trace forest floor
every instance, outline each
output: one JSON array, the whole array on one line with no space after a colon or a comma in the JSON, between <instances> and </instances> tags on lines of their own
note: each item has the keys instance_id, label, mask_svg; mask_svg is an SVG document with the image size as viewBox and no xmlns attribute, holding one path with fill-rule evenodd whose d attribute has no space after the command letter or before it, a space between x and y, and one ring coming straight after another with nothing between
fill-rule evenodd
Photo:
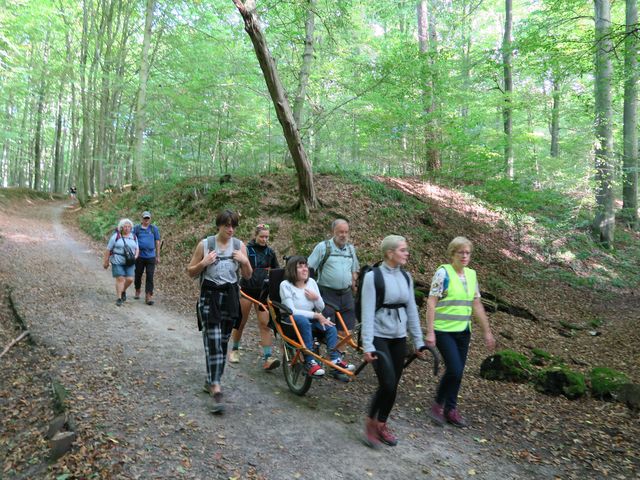
<instances>
[{"instance_id":1,"label":"forest floor","mask_svg":"<svg viewBox=\"0 0 640 480\"><path fill-rule=\"evenodd\" d=\"M265 374L260 368L255 325L251 320L244 337L241 364L229 365L224 378L228 409L224 416L215 417L207 412L206 395L201 391L204 375L202 346L192 311L197 288L184 274L185 256L173 260L168 254L158 268L157 304L151 307L132 299L132 290L124 307L115 307L112 275L100 267L103 245L91 240L74 227L76 216L62 201L26 200L0 204L0 285L5 286L0 311L0 347L19 335L8 301L10 295L17 312L29 328L33 342L19 342L1 359L2 373L0 387L0 459L0 478L300 478L304 479L345 478L634 478L640 474L640 422L623 405L585 397L576 401L542 395L531 386L488 382L478 377L479 365L486 354L478 341L473 342L460 405L473 424L469 429L437 428L424 415L437 385L430 373L431 365L415 362L406 372L390 423L401 439L398 447L372 451L360 443L364 407L377 382L369 368L355 382L344 384L328 380L316 381L305 397L296 397L288 391L280 370ZM517 261L506 259L503 249L515 250L489 226L473 229L482 214L476 212L465 228L477 241L487 234L479 278L486 278L498 268L514 281L508 299L536 313L536 322L497 312L490 317L502 348L527 349L539 346L584 368L601 364L623 370L637 383L639 359L637 321L640 299L637 289L603 294L569 288L547 278L543 286L510 270ZM53 378L67 389L66 407L78 435L73 451L51 464L43 433L55 415L50 389ZM439 207L425 185L416 182L394 185L422 198L431 198L435 230L445 230L452 199ZM569 339L561 335L558 320L579 321L596 316L603 320L602 334L595 338L580 330ZM441 246L426 254L434 264L442 255ZM276 247L280 254L290 248L281 235ZM342 208L365 212L370 206L348 204ZM352 222L355 232L366 229L362 219ZM278 217L280 231L287 231L286 219ZM366 239L355 237L356 245L364 244Z\"/></svg>"}]
</instances>

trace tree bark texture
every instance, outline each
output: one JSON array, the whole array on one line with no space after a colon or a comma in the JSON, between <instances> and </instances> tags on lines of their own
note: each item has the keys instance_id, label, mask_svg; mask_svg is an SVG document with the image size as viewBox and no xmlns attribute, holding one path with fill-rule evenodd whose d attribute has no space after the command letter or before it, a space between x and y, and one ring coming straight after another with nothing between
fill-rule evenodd
<instances>
[{"instance_id":1,"label":"tree bark texture","mask_svg":"<svg viewBox=\"0 0 640 480\"><path fill-rule=\"evenodd\" d=\"M141 161L143 141L143 135L145 127L146 103L146 92L149 70L149 53L153 15L153 11L155 4L155 0L147 0L146 6L145 25L142 53L140 65L139 87L135 117L134 142L132 160L132 170L134 182L139 182L142 178L142 170Z\"/></svg>"},{"instance_id":2,"label":"tree bark texture","mask_svg":"<svg viewBox=\"0 0 640 480\"><path fill-rule=\"evenodd\" d=\"M551 137L550 153L551 157L559 157L559 143L560 121L560 106L561 98L560 85L558 79L554 77L553 81L552 92L552 100L551 123L550 129Z\"/></svg>"},{"instance_id":3,"label":"tree bark texture","mask_svg":"<svg viewBox=\"0 0 640 480\"><path fill-rule=\"evenodd\" d=\"M280 123L290 152L296 168L299 190L299 201L300 213L306 218L309 214L310 210L319 206L315 191L311 166L306 155L296 123L283 86L277 71L275 63L271 55L262 31L259 26L259 20L255 10L255 4L254 0L248 0L243 3L241 0L233 0L244 21L246 31L252 42Z\"/></svg>"},{"instance_id":4,"label":"tree bark texture","mask_svg":"<svg viewBox=\"0 0 640 480\"><path fill-rule=\"evenodd\" d=\"M613 117L611 91L612 64L611 59L612 49L610 0L594 0L595 16L595 154L596 186L596 213L593 225L594 231L599 237L600 242L609 247L613 244L615 227L614 206L614 193L613 186L614 180Z\"/></svg>"},{"instance_id":5,"label":"tree bark texture","mask_svg":"<svg viewBox=\"0 0 640 480\"><path fill-rule=\"evenodd\" d=\"M505 16L504 33L502 46L504 89L503 123L504 139L504 153L505 171L507 178L512 180L515 174L514 169L514 163L512 125L513 121L512 116L512 95L513 91L512 72L512 43L511 39L512 25L512 0L505 0Z\"/></svg>"},{"instance_id":6,"label":"tree bark texture","mask_svg":"<svg viewBox=\"0 0 640 480\"><path fill-rule=\"evenodd\" d=\"M437 39L435 15L433 3L426 0L420 0L417 5L417 16L418 30L419 52L424 59L421 63L422 67L421 75L424 83L424 87L422 95L425 120L424 135L425 163L426 171L435 171L440 169L441 165L440 152L438 146L439 137L437 120L435 116L436 110L436 94L435 90L437 81L436 74L435 57L437 53Z\"/></svg>"},{"instance_id":7,"label":"tree bark texture","mask_svg":"<svg viewBox=\"0 0 640 480\"><path fill-rule=\"evenodd\" d=\"M623 152L623 210L628 221L634 229L638 227L638 149L637 116L638 50L638 11L637 0L626 0L625 66L624 101Z\"/></svg>"}]
</instances>

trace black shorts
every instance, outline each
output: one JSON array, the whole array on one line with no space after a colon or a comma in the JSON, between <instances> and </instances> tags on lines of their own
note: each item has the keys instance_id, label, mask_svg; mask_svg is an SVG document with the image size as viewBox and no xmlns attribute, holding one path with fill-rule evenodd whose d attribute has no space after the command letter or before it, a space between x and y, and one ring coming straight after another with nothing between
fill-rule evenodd
<instances>
[{"instance_id":1,"label":"black shorts","mask_svg":"<svg viewBox=\"0 0 640 480\"><path fill-rule=\"evenodd\" d=\"M266 304L268 295L268 290L264 289L260 290L261 289L251 289L242 287L242 292L256 300L264 304Z\"/></svg>"}]
</instances>

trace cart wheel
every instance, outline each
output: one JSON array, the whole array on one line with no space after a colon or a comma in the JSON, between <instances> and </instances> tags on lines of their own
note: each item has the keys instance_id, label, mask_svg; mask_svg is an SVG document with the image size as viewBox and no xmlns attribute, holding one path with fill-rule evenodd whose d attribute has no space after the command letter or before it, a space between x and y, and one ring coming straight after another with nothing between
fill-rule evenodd
<instances>
[{"instance_id":1,"label":"cart wheel","mask_svg":"<svg viewBox=\"0 0 640 480\"><path fill-rule=\"evenodd\" d=\"M292 392L297 395L302 396L309 390L312 382L312 378L304 373L304 362L298 361L295 365L291 365L291 362L295 356L297 350L285 342L283 342L283 359L282 363L283 371L287 385Z\"/></svg>"}]
</instances>

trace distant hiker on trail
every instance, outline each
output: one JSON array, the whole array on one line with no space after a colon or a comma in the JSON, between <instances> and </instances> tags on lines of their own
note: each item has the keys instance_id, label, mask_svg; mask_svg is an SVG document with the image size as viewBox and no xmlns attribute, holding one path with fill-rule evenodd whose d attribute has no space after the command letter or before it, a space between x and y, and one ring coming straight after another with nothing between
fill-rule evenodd
<instances>
[{"instance_id":1,"label":"distant hiker on trail","mask_svg":"<svg viewBox=\"0 0 640 480\"><path fill-rule=\"evenodd\" d=\"M412 277L401 268L408 262L409 252L405 238L397 235L391 235L384 238L380 245L384 259L381 264L365 274L362 285L362 338L365 361L372 363L378 379L379 386L371 400L365 426L364 440L366 444L374 448L379 446L381 442L394 447L397 443L397 437L387 428L387 418L394 405L399 381L403 371L406 353L407 331L411 333L417 356L425 359L425 353L421 351L424 344L418 311L415 301ZM384 298L377 298L379 290L376 273L384 283Z\"/></svg>"},{"instance_id":2,"label":"distant hiker on trail","mask_svg":"<svg viewBox=\"0 0 640 480\"><path fill-rule=\"evenodd\" d=\"M160 256L160 233L158 228L155 224L151 224L151 213L145 210L142 214L142 222L134 227L133 232L137 238L140 252L135 265L135 277L134 281L135 293L134 298L139 300L141 293L141 288L142 276L146 269L145 290L145 303L148 305L153 305L154 275L156 266L159 262Z\"/></svg>"},{"instance_id":3,"label":"distant hiker on trail","mask_svg":"<svg viewBox=\"0 0 640 480\"><path fill-rule=\"evenodd\" d=\"M265 304L267 301L268 289L266 289L265 281L268 277L270 269L279 267L275 251L268 246L270 231L270 225L263 223L259 223L254 230L254 238L247 243L246 247L253 272L251 278L247 280L243 278L240 281L240 286L245 294ZM260 333L260 342L263 352L263 369L267 371L275 369L280 365L280 361L272 355L273 335L268 325L269 321L269 312L260 310L256 304L241 296L240 301L242 317L232 332L232 349L228 359L232 363L239 363L239 347L243 331L253 306L255 306L255 310L258 321L258 325Z\"/></svg>"},{"instance_id":4,"label":"distant hiker on trail","mask_svg":"<svg viewBox=\"0 0 640 480\"><path fill-rule=\"evenodd\" d=\"M206 387L212 396L211 413L220 414L224 412L224 406L221 385L221 379L226 361L228 343L233 326L241 317L239 283L239 272L242 278L249 279L253 273L245 245L233 235L240 221L238 214L229 210L225 210L217 215L215 222L218 234L206 238L198 243L187 269L188 274L192 277L200 276L200 294L197 306L198 322L203 334L207 374Z\"/></svg>"},{"instance_id":5,"label":"distant hiker on trail","mask_svg":"<svg viewBox=\"0 0 640 480\"><path fill-rule=\"evenodd\" d=\"M115 279L115 285L117 297L116 305L120 306L127 300L126 291L133 282L134 278L135 261L139 254L139 249L137 240L132 231L133 225L132 221L126 218L120 220L116 230L109 240L103 259L103 266L106 270L111 263L112 275Z\"/></svg>"},{"instance_id":6,"label":"distant hiker on trail","mask_svg":"<svg viewBox=\"0 0 640 480\"><path fill-rule=\"evenodd\" d=\"M294 256L289 258L285 267L284 276L285 280L280 284L280 296L283 304L287 306L293 313L294 320L307 349L312 350L314 341L314 331L324 334L327 348L331 360L337 365L344 369L355 371L355 366L342 361L340 353L335 348L338 342L338 334L334 323L322 313L325 305L317 284L314 279L309 277L309 269L306 258L302 256ZM325 372L310 354L304 356L307 374L316 377L323 377ZM348 381L347 375L332 368L332 373L335 378L344 381Z\"/></svg>"},{"instance_id":7,"label":"distant hiker on trail","mask_svg":"<svg viewBox=\"0 0 640 480\"><path fill-rule=\"evenodd\" d=\"M76 199L77 195L77 189L75 185L74 185L69 188L69 192L70 196L72 199Z\"/></svg>"},{"instance_id":8,"label":"distant hiker on trail","mask_svg":"<svg viewBox=\"0 0 640 480\"><path fill-rule=\"evenodd\" d=\"M456 237L450 243L447 249L447 254L451 262L438 268L433 278L427 304L427 331L426 342L428 346L436 346L443 358L446 368L437 390L435 401L430 410L429 415L436 425L442 426L447 422L458 427L466 427L467 423L460 414L456 404L466 361L471 334L471 322L472 314L478 319L481 325L486 346L489 350L493 350L496 344L483 306L480 299L480 292L475 271L467 267L471 260L472 243L464 237Z\"/></svg>"},{"instance_id":9,"label":"distant hiker on trail","mask_svg":"<svg viewBox=\"0 0 640 480\"><path fill-rule=\"evenodd\" d=\"M354 328L356 322L355 311L354 293L357 287L357 276L360 268L354 246L349 241L349 223L343 219L335 219L332 224L333 238L317 244L308 259L309 267L314 269L317 274L317 281L323 299L338 306L347 328L350 330ZM326 307L324 313L328 318L335 313L330 307Z\"/></svg>"}]
</instances>

